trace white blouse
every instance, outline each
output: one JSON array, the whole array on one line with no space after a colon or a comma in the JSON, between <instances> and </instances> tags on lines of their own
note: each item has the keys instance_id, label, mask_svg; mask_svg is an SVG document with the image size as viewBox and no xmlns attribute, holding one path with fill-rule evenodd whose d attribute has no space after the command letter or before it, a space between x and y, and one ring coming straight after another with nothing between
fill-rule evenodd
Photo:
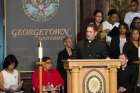
<instances>
[{"instance_id":1,"label":"white blouse","mask_svg":"<svg viewBox=\"0 0 140 93\"><path fill-rule=\"evenodd\" d=\"M126 38L120 38L120 53L123 53L123 49L124 45L126 42Z\"/></svg>"},{"instance_id":2,"label":"white blouse","mask_svg":"<svg viewBox=\"0 0 140 93\"><path fill-rule=\"evenodd\" d=\"M4 87L8 89L10 86L17 86L18 84L18 74L19 74L17 70L14 70L13 73L10 73L5 70L3 70L2 73L4 81Z\"/></svg>"}]
</instances>

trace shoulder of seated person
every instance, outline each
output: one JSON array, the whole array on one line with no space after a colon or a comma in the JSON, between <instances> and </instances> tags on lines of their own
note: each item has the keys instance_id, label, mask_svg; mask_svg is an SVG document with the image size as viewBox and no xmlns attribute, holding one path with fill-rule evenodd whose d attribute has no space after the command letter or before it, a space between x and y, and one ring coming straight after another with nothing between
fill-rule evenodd
<instances>
[{"instance_id":1,"label":"shoulder of seated person","mask_svg":"<svg viewBox=\"0 0 140 93\"><path fill-rule=\"evenodd\" d=\"M121 24L119 22L115 22L117 23L113 24L119 26Z\"/></svg>"},{"instance_id":2,"label":"shoulder of seated person","mask_svg":"<svg viewBox=\"0 0 140 93\"><path fill-rule=\"evenodd\" d=\"M106 44L106 41L100 40L96 40L95 42L99 44Z\"/></svg>"},{"instance_id":3,"label":"shoulder of seated person","mask_svg":"<svg viewBox=\"0 0 140 93\"><path fill-rule=\"evenodd\" d=\"M107 24L110 24L107 20L102 23L103 25L103 26Z\"/></svg>"},{"instance_id":4,"label":"shoulder of seated person","mask_svg":"<svg viewBox=\"0 0 140 93\"><path fill-rule=\"evenodd\" d=\"M79 41L78 40L77 45L82 44L85 42L88 42L84 39L83 39Z\"/></svg>"},{"instance_id":5,"label":"shoulder of seated person","mask_svg":"<svg viewBox=\"0 0 140 93\"><path fill-rule=\"evenodd\" d=\"M19 72L19 70L15 69L13 70Z\"/></svg>"},{"instance_id":6,"label":"shoulder of seated person","mask_svg":"<svg viewBox=\"0 0 140 93\"><path fill-rule=\"evenodd\" d=\"M131 71L131 69L135 69L137 67L134 65L127 65L127 69L128 67Z\"/></svg>"},{"instance_id":7,"label":"shoulder of seated person","mask_svg":"<svg viewBox=\"0 0 140 93\"><path fill-rule=\"evenodd\" d=\"M130 15L131 14L136 12L129 11L124 15Z\"/></svg>"},{"instance_id":8,"label":"shoulder of seated person","mask_svg":"<svg viewBox=\"0 0 140 93\"><path fill-rule=\"evenodd\" d=\"M57 72L57 69L54 67L50 69L49 72Z\"/></svg>"},{"instance_id":9,"label":"shoulder of seated person","mask_svg":"<svg viewBox=\"0 0 140 93\"><path fill-rule=\"evenodd\" d=\"M62 55L65 50L64 48L63 50L59 51L59 53L57 54Z\"/></svg>"},{"instance_id":10,"label":"shoulder of seated person","mask_svg":"<svg viewBox=\"0 0 140 93\"><path fill-rule=\"evenodd\" d=\"M126 13L125 16L132 16L134 14L140 13L140 11L134 12L130 11Z\"/></svg>"}]
</instances>

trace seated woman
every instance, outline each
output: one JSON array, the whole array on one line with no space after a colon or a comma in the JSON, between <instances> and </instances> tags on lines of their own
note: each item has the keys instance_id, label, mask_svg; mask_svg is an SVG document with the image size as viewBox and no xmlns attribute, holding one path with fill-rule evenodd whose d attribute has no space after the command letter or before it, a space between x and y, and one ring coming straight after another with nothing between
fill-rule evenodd
<instances>
[{"instance_id":1,"label":"seated woman","mask_svg":"<svg viewBox=\"0 0 140 93\"><path fill-rule=\"evenodd\" d=\"M127 65L128 59L126 55L125 54L121 54L119 57L119 58L121 62L121 66L119 70L118 71L118 79L117 77L118 81L117 79L118 83L118 93L137 93L136 90L136 86L138 78L136 74L135 75L136 71L136 68L135 67L131 65Z\"/></svg>"},{"instance_id":2,"label":"seated woman","mask_svg":"<svg viewBox=\"0 0 140 93\"><path fill-rule=\"evenodd\" d=\"M3 68L4 68L0 73L0 87L1 91L2 91L4 92L0 92L1 93L22 93L22 91L18 92L16 91L19 91L21 87L21 83L19 86L20 80L20 75L18 71L17 72L16 68L18 64L18 62L15 56L13 55L8 55L5 59L3 63Z\"/></svg>"},{"instance_id":3,"label":"seated woman","mask_svg":"<svg viewBox=\"0 0 140 93\"><path fill-rule=\"evenodd\" d=\"M48 57L44 57L42 61L44 62L43 66L42 75L42 82L43 88L47 89L50 88L51 89L65 85L64 84L64 82L58 71L54 68L52 63L52 59ZM32 80L33 88L35 89L35 93L39 93L39 78L38 80L39 75L39 71L40 70L36 69L32 76ZM55 91L53 91L53 93L58 93Z\"/></svg>"}]
</instances>

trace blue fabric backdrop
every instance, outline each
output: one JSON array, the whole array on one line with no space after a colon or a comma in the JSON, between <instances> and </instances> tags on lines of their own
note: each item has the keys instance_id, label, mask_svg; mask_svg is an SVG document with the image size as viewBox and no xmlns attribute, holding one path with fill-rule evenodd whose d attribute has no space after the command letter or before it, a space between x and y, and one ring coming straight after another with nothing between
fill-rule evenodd
<instances>
[{"instance_id":1,"label":"blue fabric backdrop","mask_svg":"<svg viewBox=\"0 0 140 93\"><path fill-rule=\"evenodd\" d=\"M2 68L2 64L4 55L4 45L3 47L4 44L4 40L3 42L4 38L3 40L4 35L3 26L3 0L0 0L0 68Z\"/></svg>"}]
</instances>

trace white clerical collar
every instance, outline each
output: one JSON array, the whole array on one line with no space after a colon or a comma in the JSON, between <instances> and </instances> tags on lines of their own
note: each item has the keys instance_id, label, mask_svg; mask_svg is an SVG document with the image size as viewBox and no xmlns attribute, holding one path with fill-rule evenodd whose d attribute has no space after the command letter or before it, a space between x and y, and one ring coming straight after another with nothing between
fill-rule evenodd
<instances>
[{"instance_id":1,"label":"white clerical collar","mask_svg":"<svg viewBox=\"0 0 140 93\"><path fill-rule=\"evenodd\" d=\"M121 69L124 70L125 70L125 69L127 66L127 64L125 64L121 66Z\"/></svg>"},{"instance_id":2,"label":"white clerical collar","mask_svg":"<svg viewBox=\"0 0 140 93\"><path fill-rule=\"evenodd\" d=\"M90 40L87 42L91 43L93 41Z\"/></svg>"}]
</instances>

